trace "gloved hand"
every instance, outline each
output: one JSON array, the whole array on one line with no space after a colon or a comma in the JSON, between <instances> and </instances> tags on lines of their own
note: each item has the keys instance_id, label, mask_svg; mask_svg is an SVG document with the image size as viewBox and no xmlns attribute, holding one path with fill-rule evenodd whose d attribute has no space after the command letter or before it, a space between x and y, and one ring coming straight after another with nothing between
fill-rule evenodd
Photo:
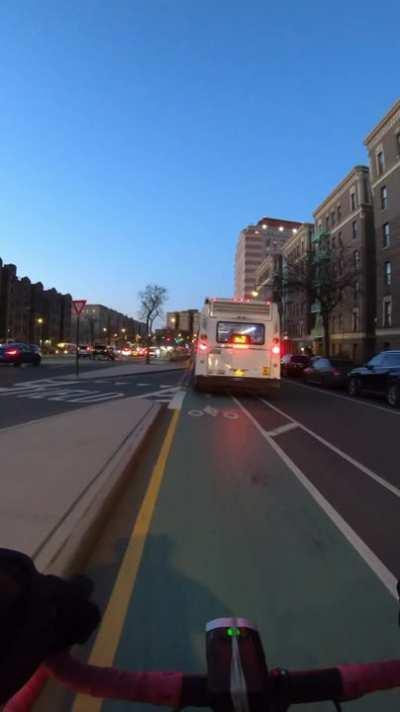
<instances>
[{"instance_id":1,"label":"gloved hand","mask_svg":"<svg viewBox=\"0 0 400 712\"><path fill-rule=\"evenodd\" d=\"M22 553L7 549L0 549L0 704L4 703L18 691L33 674L39 665L49 656L74 644L86 642L99 623L101 616L97 605L90 600L93 586L89 578L81 576L67 580L54 576L39 573L30 558Z\"/></svg>"}]
</instances>

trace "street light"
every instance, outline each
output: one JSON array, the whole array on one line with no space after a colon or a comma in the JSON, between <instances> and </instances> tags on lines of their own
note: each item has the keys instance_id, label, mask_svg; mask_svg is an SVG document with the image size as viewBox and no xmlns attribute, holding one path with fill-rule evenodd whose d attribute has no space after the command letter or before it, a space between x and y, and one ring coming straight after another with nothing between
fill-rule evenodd
<instances>
[{"instance_id":1,"label":"street light","mask_svg":"<svg viewBox=\"0 0 400 712\"><path fill-rule=\"evenodd\" d=\"M43 337L43 328L44 320L42 317L38 317L36 321L37 321L37 323L40 327L40 337L39 344L40 342L40 347L42 347Z\"/></svg>"}]
</instances>

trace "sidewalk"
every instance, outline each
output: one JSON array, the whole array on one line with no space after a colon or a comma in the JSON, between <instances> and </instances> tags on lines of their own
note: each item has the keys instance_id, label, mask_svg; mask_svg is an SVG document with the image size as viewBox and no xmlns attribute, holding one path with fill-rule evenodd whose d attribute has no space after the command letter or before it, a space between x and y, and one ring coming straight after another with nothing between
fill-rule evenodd
<instances>
[{"instance_id":1,"label":"sidewalk","mask_svg":"<svg viewBox=\"0 0 400 712\"><path fill-rule=\"evenodd\" d=\"M0 430L0 448L2 455L2 473L0 507L0 546L21 550L33 557L38 567L56 573L63 573L89 535L111 496L123 477L126 469L154 423L160 410L160 406L144 399L128 398L122 400L57 415L28 424Z\"/></svg>"}]
</instances>

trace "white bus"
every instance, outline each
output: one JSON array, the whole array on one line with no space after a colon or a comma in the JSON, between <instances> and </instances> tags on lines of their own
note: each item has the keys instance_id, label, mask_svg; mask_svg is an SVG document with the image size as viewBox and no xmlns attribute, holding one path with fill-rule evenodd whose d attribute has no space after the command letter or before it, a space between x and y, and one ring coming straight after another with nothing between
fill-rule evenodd
<instances>
[{"instance_id":1,"label":"white bus","mask_svg":"<svg viewBox=\"0 0 400 712\"><path fill-rule=\"evenodd\" d=\"M207 298L202 309L196 349L194 375L194 387L198 390L205 390L209 387L216 386L232 387L237 386L258 391L265 391L272 387L280 387L280 338L279 315L277 305L273 303L250 300L238 300L215 298Z\"/></svg>"}]
</instances>

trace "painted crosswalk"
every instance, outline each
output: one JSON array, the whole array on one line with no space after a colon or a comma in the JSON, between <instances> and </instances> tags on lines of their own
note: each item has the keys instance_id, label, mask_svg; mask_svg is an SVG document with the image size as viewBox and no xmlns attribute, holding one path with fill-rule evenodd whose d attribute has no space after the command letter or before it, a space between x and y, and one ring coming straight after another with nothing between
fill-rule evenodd
<instances>
[{"instance_id":1,"label":"painted crosswalk","mask_svg":"<svg viewBox=\"0 0 400 712\"><path fill-rule=\"evenodd\" d=\"M169 404L180 388L166 385L161 386L157 384L153 390L136 392L135 384L128 380L124 381L114 381L106 378L82 384L70 380L59 378L52 378L22 382L9 387L0 387L0 398L14 398L23 400L36 401L44 400L50 402L58 403L87 405L100 403L126 397L141 398L146 398L161 404ZM97 386L102 385L102 390ZM94 389L91 384L96 385Z\"/></svg>"}]
</instances>

